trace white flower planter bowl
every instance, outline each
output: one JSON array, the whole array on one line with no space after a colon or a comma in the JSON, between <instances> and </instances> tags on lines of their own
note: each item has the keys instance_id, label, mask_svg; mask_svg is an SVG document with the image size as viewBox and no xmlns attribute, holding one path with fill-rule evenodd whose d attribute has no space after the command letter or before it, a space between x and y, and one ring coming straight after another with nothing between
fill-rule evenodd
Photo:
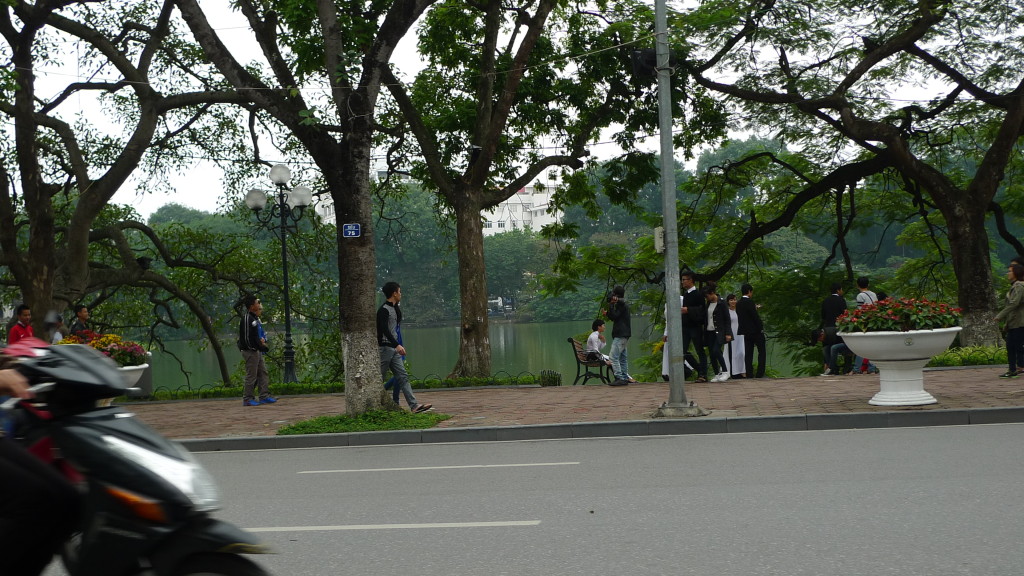
<instances>
[{"instance_id":1,"label":"white flower planter bowl","mask_svg":"<svg viewBox=\"0 0 1024 576\"><path fill-rule=\"evenodd\" d=\"M891 406L908 406L932 404L938 401L923 388L923 369L930 359L948 348L962 327L952 327L929 330L916 330L904 332L864 332L840 333L848 347L859 356L869 359L879 369L880 391L868 402L872 405Z\"/></svg>"},{"instance_id":2,"label":"white flower planter bowl","mask_svg":"<svg viewBox=\"0 0 1024 576\"><path fill-rule=\"evenodd\" d=\"M141 365L120 367L119 370L123 377L126 384L129 388L136 386L145 371L150 365L146 364Z\"/></svg>"}]
</instances>

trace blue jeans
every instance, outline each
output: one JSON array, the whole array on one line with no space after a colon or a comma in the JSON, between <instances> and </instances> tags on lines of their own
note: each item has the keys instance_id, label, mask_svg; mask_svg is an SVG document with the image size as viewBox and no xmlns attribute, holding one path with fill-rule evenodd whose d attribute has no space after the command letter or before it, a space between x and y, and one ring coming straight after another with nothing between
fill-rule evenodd
<instances>
[{"instance_id":1,"label":"blue jeans","mask_svg":"<svg viewBox=\"0 0 1024 576\"><path fill-rule=\"evenodd\" d=\"M854 372L861 372L862 367L865 361L867 361L867 366L865 370L870 373L877 372L877 367L867 359L856 355L854 359Z\"/></svg>"},{"instance_id":2,"label":"blue jeans","mask_svg":"<svg viewBox=\"0 0 1024 576\"><path fill-rule=\"evenodd\" d=\"M396 379L393 390L393 396L397 405L398 401L398 392L399 390L404 394L406 401L410 408L414 408L417 404L417 400L413 393L405 367L403 357L397 353L395 348L384 346L379 347L380 355L382 380L386 380L389 369Z\"/></svg>"},{"instance_id":3,"label":"blue jeans","mask_svg":"<svg viewBox=\"0 0 1024 576\"><path fill-rule=\"evenodd\" d=\"M628 338L613 338L610 352L610 356L612 364L613 373L616 380L629 380L627 349Z\"/></svg>"},{"instance_id":4,"label":"blue jeans","mask_svg":"<svg viewBox=\"0 0 1024 576\"><path fill-rule=\"evenodd\" d=\"M842 354L849 354L851 351L847 345L843 342L838 343L833 345L830 350L829 367L835 375L839 373L838 362L839 356Z\"/></svg>"}]
</instances>

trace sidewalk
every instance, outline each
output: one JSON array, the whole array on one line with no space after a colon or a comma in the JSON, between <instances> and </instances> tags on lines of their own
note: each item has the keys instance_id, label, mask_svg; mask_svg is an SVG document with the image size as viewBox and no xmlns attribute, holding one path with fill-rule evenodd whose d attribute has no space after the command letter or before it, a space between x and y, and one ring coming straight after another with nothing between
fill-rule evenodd
<instances>
[{"instance_id":1,"label":"sidewalk","mask_svg":"<svg viewBox=\"0 0 1024 576\"><path fill-rule=\"evenodd\" d=\"M220 439L225 441L185 442L191 449L245 449L309 445L337 445L410 442L687 433L983 423L1024 421L1024 379L999 379L1002 366L932 370L925 371L925 388L939 403L915 407L880 407L867 404L878 388L878 375L732 380L722 383L685 384L686 399L711 412L707 417L651 420L658 407L668 400L669 391L667 383L643 383L620 387L599 385L554 387L490 388L415 391L420 402L434 404L434 411L453 416L429 431L416 431L323 435L315 437L280 437L268 443L281 426L321 415L344 414L344 394L284 397L276 404L244 408L240 399L127 403L125 408L166 436L179 440Z\"/></svg>"}]
</instances>

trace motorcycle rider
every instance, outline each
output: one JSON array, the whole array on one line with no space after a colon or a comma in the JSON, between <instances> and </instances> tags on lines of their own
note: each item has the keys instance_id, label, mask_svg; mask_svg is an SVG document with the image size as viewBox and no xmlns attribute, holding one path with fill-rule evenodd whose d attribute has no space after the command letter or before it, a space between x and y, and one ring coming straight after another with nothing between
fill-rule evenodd
<instances>
[{"instance_id":1,"label":"motorcycle rider","mask_svg":"<svg viewBox=\"0 0 1024 576\"><path fill-rule=\"evenodd\" d=\"M74 487L55 471L23 448L0 433L0 559L4 565L3 574L10 576L36 576L44 570L61 544L76 526L79 497ZM0 396L7 395L25 399L33 396L24 377L13 369L4 369L0 365Z\"/></svg>"}]
</instances>

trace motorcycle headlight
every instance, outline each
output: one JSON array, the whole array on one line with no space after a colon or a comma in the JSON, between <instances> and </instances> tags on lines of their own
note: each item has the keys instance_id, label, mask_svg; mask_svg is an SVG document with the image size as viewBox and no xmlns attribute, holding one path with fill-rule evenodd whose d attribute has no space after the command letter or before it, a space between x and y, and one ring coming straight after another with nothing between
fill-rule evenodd
<instances>
[{"instance_id":1,"label":"motorcycle headlight","mask_svg":"<svg viewBox=\"0 0 1024 576\"><path fill-rule=\"evenodd\" d=\"M219 506L219 497L214 481L207 471L183 448L178 448L182 460L175 459L113 436L103 436L103 440L111 450L149 470L162 478L187 496L198 511L215 511Z\"/></svg>"}]
</instances>

